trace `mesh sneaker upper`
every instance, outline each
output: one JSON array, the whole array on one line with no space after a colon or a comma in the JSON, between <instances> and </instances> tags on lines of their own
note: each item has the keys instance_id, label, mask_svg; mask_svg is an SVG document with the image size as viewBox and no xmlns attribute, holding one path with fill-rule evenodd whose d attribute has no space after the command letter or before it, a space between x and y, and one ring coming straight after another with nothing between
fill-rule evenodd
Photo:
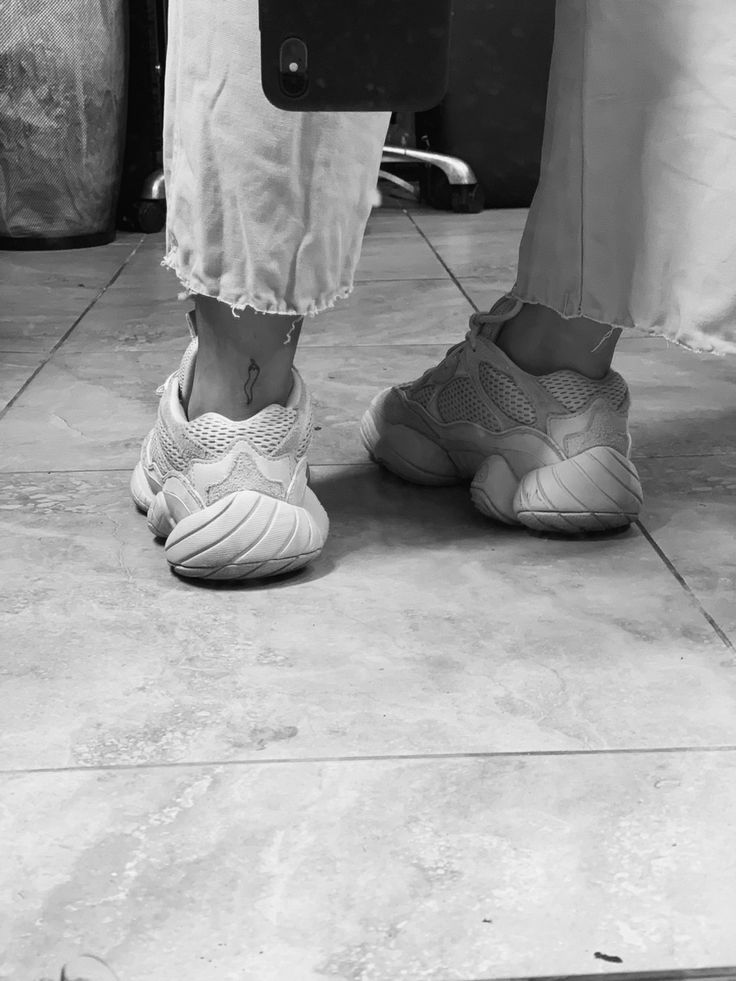
<instances>
[{"instance_id":1,"label":"mesh sneaker upper","mask_svg":"<svg viewBox=\"0 0 736 981\"><path fill-rule=\"evenodd\" d=\"M416 382L399 387L408 398L446 423L463 421L481 424L492 431L502 428L490 405L499 410L513 423L532 427L540 421L540 395L548 410L578 413L595 400L603 400L612 411L619 412L626 410L629 391L624 377L612 370L603 380L593 380L571 370L558 371L544 376L531 376L518 372L525 377L523 382L488 360L478 360L477 365L478 385L473 382L472 374L459 358L453 376L441 378L423 376ZM435 398L436 411L432 413L432 403ZM544 391L533 392L536 385Z\"/></svg>"},{"instance_id":2,"label":"mesh sneaker upper","mask_svg":"<svg viewBox=\"0 0 736 981\"><path fill-rule=\"evenodd\" d=\"M306 425L299 425L298 412L273 406L265 410L252 420L242 423L233 422L213 414L202 416L190 423L175 425L170 419L156 426L155 436L166 459L161 461L165 469L186 470L194 460L209 461L217 459L229 452L239 443L245 443L262 457L272 458L291 453L298 457L304 455L311 439L311 413Z\"/></svg>"},{"instance_id":3,"label":"mesh sneaker upper","mask_svg":"<svg viewBox=\"0 0 736 981\"><path fill-rule=\"evenodd\" d=\"M479 365L479 376L482 387L491 400L502 408L505 414L518 423L526 425L534 425L537 415L534 405L529 398L518 386L512 377L486 361L481 361Z\"/></svg>"},{"instance_id":4,"label":"mesh sneaker upper","mask_svg":"<svg viewBox=\"0 0 736 981\"><path fill-rule=\"evenodd\" d=\"M392 422L400 424L408 407L416 407L406 423L431 435L433 425L468 424L482 427L490 434L508 432L519 427L528 427L553 438L567 455L604 442L626 453L629 447L627 414L630 402L628 386L620 374L611 370L602 380L591 379L571 370L562 370L543 376L533 376L514 365L495 343L500 327L470 330L465 342L450 349L444 359L415 381L392 389L393 396L382 403Z\"/></svg>"},{"instance_id":5,"label":"mesh sneaker upper","mask_svg":"<svg viewBox=\"0 0 736 981\"><path fill-rule=\"evenodd\" d=\"M541 377L536 380L550 395L572 412L576 412L583 408L592 398L603 398L615 412L621 409L628 394L628 386L621 375L612 370L603 380L592 380L573 371L560 371Z\"/></svg>"},{"instance_id":6,"label":"mesh sneaker upper","mask_svg":"<svg viewBox=\"0 0 736 981\"><path fill-rule=\"evenodd\" d=\"M442 421L448 423L466 421L478 422L486 428L494 431L500 428L498 420L479 396L475 387L470 379L465 376L456 376L440 389L437 401L437 411Z\"/></svg>"}]
</instances>

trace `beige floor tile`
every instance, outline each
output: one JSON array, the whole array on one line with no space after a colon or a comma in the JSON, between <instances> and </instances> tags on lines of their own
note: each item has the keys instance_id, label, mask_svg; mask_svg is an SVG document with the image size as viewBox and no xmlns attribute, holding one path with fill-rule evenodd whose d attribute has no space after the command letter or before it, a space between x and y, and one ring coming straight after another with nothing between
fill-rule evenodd
<instances>
[{"instance_id":1,"label":"beige floor tile","mask_svg":"<svg viewBox=\"0 0 736 981\"><path fill-rule=\"evenodd\" d=\"M454 283L446 279L386 282L356 283L355 291L347 301L311 321L306 321L302 333L301 348L332 346L337 354L344 346L434 344L449 346L463 339L473 307Z\"/></svg>"},{"instance_id":2,"label":"beige floor tile","mask_svg":"<svg viewBox=\"0 0 736 981\"><path fill-rule=\"evenodd\" d=\"M166 340L162 345L132 345L129 350L85 349L82 353L61 348L12 408L11 422L6 429L6 443L0 470L94 469L133 466L143 437L153 423L158 401L154 391L176 367L187 340ZM447 349L443 347L403 347L303 348L297 361L313 393L319 427L310 459L315 463L358 463L368 460L358 433L358 422L369 401L382 387L420 372Z\"/></svg>"},{"instance_id":3,"label":"beige floor tile","mask_svg":"<svg viewBox=\"0 0 736 981\"><path fill-rule=\"evenodd\" d=\"M455 214L451 212L436 210L425 206L411 213L411 220L434 242L454 240L484 239L493 234L512 236L516 235L520 241L529 210L524 208L512 209L488 209L478 214Z\"/></svg>"},{"instance_id":4,"label":"beige floor tile","mask_svg":"<svg viewBox=\"0 0 736 981\"><path fill-rule=\"evenodd\" d=\"M126 263L132 253L140 243L141 236L120 232L118 239L109 245L87 249L31 252L0 251L0 279L3 283L2 306L0 313L0 352L47 354L90 306Z\"/></svg>"},{"instance_id":5,"label":"beige floor tile","mask_svg":"<svg viewBox=\"0 0 736 981\"><path fill-rule=\"evenodd\" d=\"M161 265L165 252L165 241L163 233L145 236L143 243L131 258L118 278L113 285L112 291L125 291L133 302L144 299L150 302L160 302L174 301L183 288L174 272L170 269Z\"/></svg>"},{"instance_id":6,"label":"beige floor tile","mask_svg":"<svg viewBox=\"0 0 736 981\"><path fill-rule=\"evenodd\" d=\"M318 317L306 320L301 336L300 350L310 347L332 347L337 354L342 347L438 343L447 347L464 336L473 309L461 291L448 279L408 281L385 281L357 284L352 295ZM193 302L180 302L174 297L167 300L153 297L148 289L142 294L123 283L117 284L103 296L65 343L63 353L96 351L135 352L141 355L153 348L170 352L170 357L178 361L189 339L184 313L193 308Z\"/></svg>"},{"instance_id":7,"label":"beige floor tile","mask_svg":"<svg viewBox=\"0 0 736 981\"><path fill-rule=\"evenodd\" d=\"M169 326L162 329L163 343L147 345L145 328L129 349L59 350L9 411L1 470L94 469L133 465L141 440L152 424L157 406L156 389L178 363L187 338L172 337ZM687 353L659 339L634 339L623 343L616 364L631 385L634 402L631 419L635 458L731 452L736 430L736 378L727 359ZM313 394L319 427L310 457L315 464L363 463L368 459L360 440L358 423L371 398L384 387L417 377L444 356L448 345L322 347L304 346L296 360Z\"/></svg>"},{"instance_id":8,"label":"beige floor tile","mask_svg":"<svg viewBox=\"0 0 736 981\"><path fill-rule=\"evenodd\" d=\"M729 837L736 787L734 492L736 488L736 381L732 360L692 355L660 340L626 334L615 365L632 384L634 451L647 492L641 526L616 537L566 541L493 525L473 510L465 488L430 490L409 486L366 463L356 424L376 390L418 376L463 335L473 303L484 310L513 283L526 211L461 216L417 207L372 212L352 297L307 327L298 362L318 404L312 478L333 522L325 554L310 569L282 581L247 586L179 581L128 497L128 474L157 409L156 388L176 366L188 339L176 276L160 266L165 236L120 235L109 247L64 252L0 254L6 302L0 322L0 406L15 394L97 292L103 295L0 421L3 548L0 552L3 724L0 730L0 769L80 768L69 772L7 773L0 787L0 979L58 978L62 962L84 949L108 956L122 981L310 981L325 977L347 981L475 981L492 978L704 967L736 962L736 869Z\"/></svg>"},{"instance_id":9,"label":"beige floor tile","mask_svg":"<svg viewBox=\"0 0 736 981\"><path fill-rule=\"evenodd\" d=\"M512 281L503 282L491 276L482 278L463 278L458 280L460 287L471 302L479 311L486 312L490 310L494 303L512 287Z\"/></svg>"},{"instance_id":10,"label":"beige floor tile","mask_svg":"<svg viewBox=\"0 0 736 981\"><path fill-rule=\"evenodd\" d=\"M5 470L65 470L128 467L136 460L142 438L155 420L157 398L154 391L175 366L164 356L139 358L134 354L112 354L108 352L88 352L81 356L73 353L65 357L62 349L43 368L10 409L4 420L4 447L3 462Z\"/></svg>"},{"instance_id":11,"label":"beige floor tile","mask_svg":"<svg viewBox=\"0 0 736 981\"><path fill-rule=\"evenodd\" d=\"M615 537L575 541L542 538L491 523L474 511L464 489L415 489L373 467L314 470L315 488L332 518L331 536L323 557L303 575L259 586L203 584L177 579L128 496L128 473L10 475L0 498L6 544L0 559L5 592L2 629L6 659L0 766L24 767L380 753L512 751L736 744L736 677L730 652L656 553L635 529Z\"/></svg>"},{"instance_id":12,"label":"beige floor tile","mask_svg":"<svg viewBox=\"0 0 736 981\"><path fill-rule=\"evenodd\" d=\"M106 958L123 981L252 979L256 981L400 981L446 981L723 966L736 962L736 854L725 818L736 809L736 766L733 752L510 759L395 760L21 775L2 778L4 859L0 895L0 974L6 978L56 977L64 960L89 950ZM621 959L606 965L595 954Z\"/></svg>"},{"instance_id":13,"label":"beige floor tile","mask_svg":"<svg viewBox=\"0 0 736 981\"><path fill-rule=\"evenodd\" d=\"M456 278L489 278L507 288L512 285L516 277L519 246L527 213L525 209L510 209L505 211L485 211L480 214L459 216L451 213L437 213L413 216L414 220L442 261Z\"/></svg>"},{"instance_id":14,"label":"beige floor tile","mask_svg":"<svg viewBox=\"0 0 736 981\"><path fill-rule=\"evenodd\" d=\"M409 231L416 227L410 215L414 215L416 211L422 210L422 207L411 202L407 204L400 204L387 195L383 197L387 206L373 209L370 214L366 229L366 235L373 234L376 230L387 229ZM405 210L411 213L406 215Z\"/></svg>"},{"instance_id":15,"label":"beige floor tile","mask_svg":"<svg viewBox=\"0 0 736 981\"><path fill-rule=\"evenodd\" d=\"M706 610L729 636L732 644L736 647L736 440L734 452L712 457L693 457L644 461L642 474L648 494L648 501L645 524L648 531Z\"/></svg>"},{"instance_id":16,"label":"beige floor tile","mask_svg":"<svg viewBox=\"0 0 736 981\"><path fill-rule=\"evenodd\" d=\"M392 227L386 228L377 225L370 235L365 235L361 256L355 274L355 282L364 282L376 280L396 280L435 279L448 275L445 268L427 242L414 227L406 230Z\"/></svg>"},{"instance_id":17,"label":"beige floor tile","mask_svg":"<svg viewBox=\"0 0 736 981\"><path fill-rule=\"evenodd\" d=\"M42 362L42 357L36 354L24 352L20 353L0 352L0 411L5 408L16 395Z\"/></svg>"},{"instance_id":18,"label":"beige floor tile","mask_svg":"<svg viewBox=\"0 0 736 981\"><path fill-rule=\"evenodd\" d=\"M449 345L463 337L473 309L488 310L510 285L488 279L463 279L457 284L445 278L365 282L357 282L352 295L318 317L306 321L301 338L301 347L328 346L434 344ZM91 350L145 350L156 344L169 343L172 357L178 357L188 339L184 313L193 308L193 301L180 302L166 270L161 275L148 269L144 258L132 266L130 277L122 276L86 316L65 343L65 352ZM647 336L641 330L626 331L626 338ZM36 317L31 323L39 325L42 318ZM28 337L37 329L28 327ZM0 344L4 337L0 325ZM142 287L138 280L147 280Z\"/></svg>"},{"instance_id":19,"label":"beige floor tile","mask_svg":"<svg viewBox=\"0 0 736 981\"><path fill-rule=\"evenodd\" d=\"M85 287L25 286L14 286L11 282L2 286L2 308L0 312L0 356L6 352L44 355L49 353L56 344L90 305L98 294L97 290Z\"/></svg>"},{"instance_id":20,"label":"beige floor tile","mask_svg":"<svg viewBox=\"0 0 736 981\"><path fill-rule=\"evenodd\" d=\"M16 287L27 286L33 289L39 286L86 288L96 290L106 285L120 269L132 251L138 247L145 236L132 233L118 232L116 240L108 245L83 249L27 251L0 250L0 282L11 284Z\"/></svg>"},{"instance_id":21,"label":"beige floor tile","mask_svg":"<svg viewBox=\"0 0 736 981\"><path fill-rule=\"evenodd\" d=\"M144 360L149 351L168 358L174 370L190 340L185 314L193 308L193 303L178 300L175 292L167 298L153 289L138 290L132 282L117 283L95 304L65 342L62 353L67 357L73 353L84 355L89 353L133 355Z\"/></svg>"},{"instance_id":22,"label":"beige floor tile","mask_svg":"<svg viewBox=\"0 0 736 981\"><path fill-rule=\"evenodd\" d=\"M705 455L731 452L736 446L736 376L733 359L688 352L660 338L632 338L622 342L614 366L629 382L633 400L631 423L635 457Z\"/></svg>"}]
</instances>

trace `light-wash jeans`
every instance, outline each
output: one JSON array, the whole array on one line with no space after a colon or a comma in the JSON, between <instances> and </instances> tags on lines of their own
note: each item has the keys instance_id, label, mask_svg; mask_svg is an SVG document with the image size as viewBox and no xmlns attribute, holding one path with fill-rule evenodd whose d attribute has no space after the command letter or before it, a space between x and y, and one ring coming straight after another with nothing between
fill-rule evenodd
<instances>
[{"instance_id":1,"label":"light-wash jeans","mask_svg":"<svg viewBox=\"0 0 736 981\"><path fill-rule=\"evenodd\" d=\"M541 176L521 243L517 280L509 292L526 302L545 304L565 317L584 316L606 324L644 329L696 350L736 354L736 0L558 0ZM165 265L173 269L188 292L216 297L236 310L249 306L265 313L318 314L351 292L365 228L372 208L389 113L290 113L272 108L261 91L257 0L170 0L164 146L168 214Z\"/></svg>"}]
</instances>

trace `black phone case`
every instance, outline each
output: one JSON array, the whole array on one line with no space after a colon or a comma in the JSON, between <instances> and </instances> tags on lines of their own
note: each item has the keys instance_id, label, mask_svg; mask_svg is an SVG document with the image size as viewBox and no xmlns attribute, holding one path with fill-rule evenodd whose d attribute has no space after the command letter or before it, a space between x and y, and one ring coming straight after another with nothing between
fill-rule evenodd
<instances>
[{"instance_id":1,"label":"black phone case","mask_svg":"<svg viewBox=\"0 0 736 981\"><path fill-rule=\"evenodd\" d=\"M440 104L448 88L452 0L259 0L262 88L267 99L279 109L297 111L423 111Z\"/></svg>"}]
</instances>

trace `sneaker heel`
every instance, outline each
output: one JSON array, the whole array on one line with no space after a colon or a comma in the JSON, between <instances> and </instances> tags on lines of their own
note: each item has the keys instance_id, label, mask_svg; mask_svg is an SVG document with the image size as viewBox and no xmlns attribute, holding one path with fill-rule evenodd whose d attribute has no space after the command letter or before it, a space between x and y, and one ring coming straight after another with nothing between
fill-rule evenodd
<instances>
[{"instance_id":1,"label":"sneaker heel","mask_svg":"<svg viewBox=\"0 0 736 981\"><path fill-rule=\"evenodd\" d=\"M143 513L147 513L153 502L155 491L151 486L147 478L144 469L139 461L132 474L130 482L130 491L135 504L139 511Z\"/></svg>"},{"instance_id":2,"label":"sneaker heel","mask_svg":"<svg viewBox=\"0 0 736 981\"><path fill-rule=\"evenodd\" d=\"M365 446L374 461L384 466L399 477L414 483L431 486L442 486L457 483L461 478L454 463L444 449L422 434L406 426L398 425L383 425L380 433L368 410L361 424L361 435Z\"/></svg>"},{"instance_id":3,"label":"sneaker heel","mask_svg":"<svg viewBox=\"0 0 736 981\"><path fill-rule=\"evenodd\" d=\"M497 454L486 459L476 473L470 488L471 499L476 508L486 516L504 523L516 525L518 521L514 508L514 498L519 486L519 480L505 459Z\"/></svg>"},{"instance_id":4,"label":"sneaker heel","mask_svg":"<svg viewBox=\"0 0 736 981\"><path fill-rule=\"evenodd\" d=\"M532 530L557 533L581 533L600 532L628 527L638 516L643 502L642 487L634 464L611 446L597 446L558 463L534 470L524 476L515 495L514 506L519 522Z\"/></svg>"}]
</instances>

